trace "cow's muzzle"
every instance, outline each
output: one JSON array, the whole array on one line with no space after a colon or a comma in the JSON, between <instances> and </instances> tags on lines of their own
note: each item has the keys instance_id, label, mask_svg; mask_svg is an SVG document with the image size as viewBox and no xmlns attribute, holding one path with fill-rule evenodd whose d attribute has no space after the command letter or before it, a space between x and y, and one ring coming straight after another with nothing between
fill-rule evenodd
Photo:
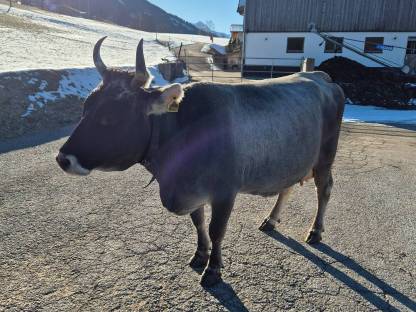
<instances>
[{"instance_id":1,"label":"cow's muzzle","mask_svg":"<svg viewBox=\"0 0 416 312\"><path fill-rule=\"evenodd\" d=\"M84 176L88 175L91 171L85 168L81 165L76 157L72 155L65 155L64 153L60 152L56 158L56 160L58 164L61 168L63 170L67 173L73 175Z\"/></svg>"}]
</instances>

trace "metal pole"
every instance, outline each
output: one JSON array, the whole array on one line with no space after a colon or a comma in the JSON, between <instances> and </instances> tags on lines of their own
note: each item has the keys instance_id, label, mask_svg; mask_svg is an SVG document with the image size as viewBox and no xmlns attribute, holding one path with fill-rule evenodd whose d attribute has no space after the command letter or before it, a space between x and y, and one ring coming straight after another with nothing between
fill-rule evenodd
<instances>
[{"instance_id":1,"label":"metal pole","mask_svg":"<svg viewBox=\"0 0 416 312\"><path fill-rule=\"evenodd\" d=\"M242 65L241 60L240 58L240 67L241 65L240 72L240 79L241 79L240 81L242 84L243 80L243 75L241 73L242 67L241 63Z\"/></svg>"},{"instance_id":2,"label":"metal pole","mask_svg":"<svg viewBox=\"0 0 416 312\"><path fill-rule=\"evenodd\" d=\"M241 82L243 79L244 72L244 68L246 53L246 22L247 6L247 2L246 5L244 9L243 26L243 42L241 54Z\"/></svg>"},{"instance_id":3,"label":"metal pole","mask_svg":"<svg viewBox=\"0 0 416 312\"><path fill-rule=\"evenodd\" d=\"M186 49L184 49L185 61L187 73L188 79L190 75L189 74L189 65L187 59L187 54Z\"/></svg>"},{"instance_id":4,"label":"metal pole","mask_svg":"<svg viewBox=\"0 0 416 312\"><path fill-rule=\"evenodd\" d=\"M183 45L182 41L179 49L178 56L177 57L179 61L180 58Z\"/></svg>"}]
</instances>

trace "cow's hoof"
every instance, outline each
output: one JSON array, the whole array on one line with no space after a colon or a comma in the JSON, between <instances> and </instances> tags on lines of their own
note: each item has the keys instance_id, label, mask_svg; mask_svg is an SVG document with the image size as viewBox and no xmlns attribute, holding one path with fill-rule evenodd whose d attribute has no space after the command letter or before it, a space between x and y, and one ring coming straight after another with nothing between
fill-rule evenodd
<instances>
[{"instance_id":1,"label":"cow's hoof","mask_svg":"<svg viewBox=\"0 0 416 312\"><path fill-rule=\"evenodd\" d=\"M190 267L194 269L203 269L207 266L209 258L209 254L200 251L196 251L195 255L192 257L189 263Z\"/></svg>"},{"instance_id":2,"label":"cow's hoof","mask_svg":"<svg viewBox=\"0 0 416 312\"><path fill-rule=\"evenodd\" d=\"M207 267L209 268L206 268L203 274L200 282L201 286L206 287L212 287L222 282L221 274L220 269L214 269Z\"/></svg>"},{"instance_id":3,"label":"cow's hoof","mask_svg":"<svg viewBox=\"0 0 416 312\"><path fill-rule=\"evenodd\" d=\"M275 228L275 222L280 223L280 220L276 221L272 221L270 218L266 218L263 222L259 228L259 230L266 232L270 232L274 230Z\"/></svg>"},{"instance_id":4,"label":"cow's hoof","mask_svg":"<svg viewBox=\"0 0 416 312\"><path fill-rule=\"evenodd\" d=\"M306 243L311 244L316 244L322 241L322 236L320 232L316 230L311 230L313 231L310 231L305 240Z\"/></svg>"}]
</instances>

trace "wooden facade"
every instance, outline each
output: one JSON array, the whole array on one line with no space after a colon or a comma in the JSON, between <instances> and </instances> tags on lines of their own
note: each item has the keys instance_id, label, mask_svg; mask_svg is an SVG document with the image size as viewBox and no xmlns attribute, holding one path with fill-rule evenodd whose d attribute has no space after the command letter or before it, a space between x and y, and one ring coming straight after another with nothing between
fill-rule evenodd
<instances>
[{"instance_id":1,"label":"wooden facade","mask_svg":"<svg viewBox=\"0 0 416 312\"><path fill-rule=\"evenodd\" d=\"M412 32L416 31L416 0L246 0L244 11L245 15L245 32L304 32L309 31L309 27L312 22L316 25L317 30L324 32Z\"/></svg>"}]
</instances>

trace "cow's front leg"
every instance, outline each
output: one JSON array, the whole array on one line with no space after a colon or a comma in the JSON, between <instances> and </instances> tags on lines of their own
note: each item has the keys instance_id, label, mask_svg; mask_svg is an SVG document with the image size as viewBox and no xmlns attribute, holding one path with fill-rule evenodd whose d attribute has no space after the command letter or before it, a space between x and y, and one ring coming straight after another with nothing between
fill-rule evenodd
<instances>
[{"instance_id":1,"label":"cow's front leg","mask_svg":"<svg viewBox=\"0 0 416 312\"><path fill-rule=\"evenodd\" d=\"M205 225L204 206L202 206L191 214L191 218L193 223L197 230L197 249L194 256L191 259L189 264L192 268L197 269L204 269L208 263L209 255L209 240Z\"/></svg>"},{"instance_id":2,"label":"cow's front leg","mask_svg":"<svg viewBox=\"0 0 416 312\"><path fill-rule=\"evenodd\" d=\"M225 235L227 225L234 203L235 195L228 198L219 200L214 200L212 203L212 217L209 228L209 235L211 240L212 246L208 267L205 270L201 279L201 285L205 287L210 287L222 281L221 276L221 268L224 267L222 259L221 248L222 241Z\"/></svg>"}]
</instances>

